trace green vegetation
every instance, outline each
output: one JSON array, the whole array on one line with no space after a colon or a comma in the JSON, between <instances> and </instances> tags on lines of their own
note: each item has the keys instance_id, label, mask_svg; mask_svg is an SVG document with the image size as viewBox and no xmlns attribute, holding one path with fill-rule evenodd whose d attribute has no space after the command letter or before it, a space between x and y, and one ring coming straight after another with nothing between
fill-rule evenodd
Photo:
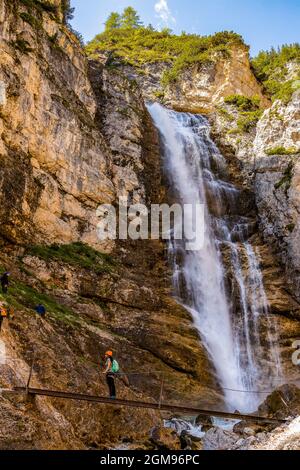
<instances>
[{"instance_id":1,"label":"green vegetation","mask_svg":"<svg viewBox=\"0 0 300 470\"><path fill-rule=\"evenodd\" d=\"M258 110L260 106L260 101L259 97L257 97L249 98L243 95L239 95L235 94L237 95L229 95L229 96L225 98L224 102L227 104L233 105L235 106L241 111L249 112Z\"/></svg>"},{"instance_id":2,"label":"green vegetation","mask_svg":"<svg viewBox=\"0 0 300 470\"><path fill-rule=\"evenodd\" d=\"M11 45L12 45L14 49L18 50L22 53L27 54L32 51L32 47L31 49L29 42L23 39L17 39L16 41L12 41Z\"/></svg>"},{"instance_id":3,"label":"green vegetation","mask_svg":"<svg viewBox=\"0 0 300 470\"><path fill-rule=\"evenodd\" d=\"M55 21L59 21L60 13L62 14L62 22L67 26L69 30L77 39L83 47L84 43L82 35L72 28L70 21L74 18L74 12L75 8L71 7L70 0L62 0L61 2L60 11L59 7L52 4L45 0L19 0L23 5L27 7L28 12L23 12L19 15L22 19L37 29L42 29L42 16L43 12L47 12Z\"/></svg>"},{"instance_id":4,"label":"green vegetation","mask_svg":"<svg viewBox=\"0 0 300 470\"><path fill-rule=\"evenodd\" d=\"M275 155L293 155L299 153L300 153L300 149L292 148L293 147L287 148L286 148L282 146L278 146L273 148L267 149L266 148L265 153L270 156Z\"/></svg>"},{"instance_id":5,"label":"green vegetation","mask_svg":"<svg viewBox=\"0 0 300 470\"><path fill-rule=\"evenodd\" d=\"M39 292L35 289L19 281L12 280L7 294L0 293L0 300L17 309L27 308L31 310L34 310L36 306L40 303L44 305L48 313L58 320L68 324L75 325L78 321L71 310L65 306L60 304L46 293Z\"/></svg>"},{"instance_id":6,"label":"green vegetation","mask_svg":"<svg viewBox=\"0 0 300 470\"><path fill-rule=\"evenodd\" d=\"M289 45L285 45L277 50L273 48L269 51L263 51L259 53L257 57L252 60L252 64L253 70L258 80L262 82L265 90L272 99L273 100L280 99L287 104L290 100L293 92L300 88L300 44L298 43ZM288 71L287 64L292 63L296 64L297 69L296 76L291 79L288 78Z\"/></svg>"},{"instance_id":7,"label":"green vegetation","mask_svg":"<svg viewBox=\"0 0 300 470\"><path fill-rule=\"evenodd\" d=\"M241 113L241 114L237 122L237 125L240 132L250 132L251 130L252 129L256 127L257 123L261 117L263 113L263 109L259 109L259 110Z\"/></svg>"},{"instance_id":8,"label":"green vegetation","mask_svg":"<svg viewBox=\"0 0 300 470\"><path fill-rule=\"evenodd\" d=\"M285 186L285 191L286 193L289 189L291 185L291 181L293 177L293 164L291 161L288 166L285 171L284 170L283 176L280 181L277 182L274 186L274 187L276 190L282 187L283 186Z\"/></svg>"},{"instance_id":9,"label":"green vegetation","mask_svg":"<svg viewBox=\"0 0 300 470\"><path fill-rule=\"evenodd\" d=\"M295 223L290 223L292 224L288 224L286 227L287 230L291 233L293 232L296 226Z\"/></svg>"},{"instance_id":10,"label":"green vegetation","mask_svg":"<svg viewBox=\"0 0 300 470\"><path fill-rule=\"evenodd\" d=\"M217 108L220 115L221 114L227 121L232 122L234 119L233 115L225 108L223 106L219 105Z\"/></svg>"},{"instance_id":11,"label":"green vegetation","mask_svg":"<svg viewBox=\"0 0 300 470\"><path fill-rule=\"evenodd\" d=\"M241 95L231 95L226 97L224 101L227 104L236 107L239 112L239 117L237 121L237 128L231 130L228 134L237 134L246 132L247 133L251 131L256 125L258 121L262 115L263 111L260 107L260 101L259 97L248 98L248 97ZM226 109L218 109L225 118L226 116L226 111L230 115Z\"/></svg>"},{"instance_id":12,"label":"green vegetation","mask_svg":"<svg viewBox=\"0 0 300 470\"><path fill-rule=\"evenodd\" d=\"M162 100L163 100L165 96L165 92L162 90L156 90L153 94L157 99Z\"/></svg>"},{"instance_id":13,"label":"green vegetation","mask_svg":"<svg viewBox=\"0 0 300 470\"><path fill-rule=\"evenodd\" d=\"M114 57L120 59L125 63L137 66L141 66L146 63L153 63L162 62L169 63L171 67L164 75L162 82L167 85L177 79L181 71L191 64L205 64L216 60L221 56L226 57L230 56L230 47L234 44L244 44L242 37L236 33L224 31L210 36L201 36L183 33L179 36L175 35L167 28L157 32L151 25L143 26L135 10L128 7L121 16L113 12L105 23L105 31L94 38L86 47L87 54L91 57L97 58L99 51L110 51Z\"/></svg>"},{"instance_id":14,"label":"green vegetation","mask_svg":"<svg viewBox=\"0 0 300 470\"><path fill-rule=\"evenodd\" d=\"M41 21L29 13L24 12L20 14L20 16L23 20L24 21L31 25L32 27L36 29L40 29L42 26L42 25Z\"/></svg>"},{"instance_id":15,"label":"green vegetation","mask_svg":"<svg viewBox=\"0 0 300 470\"><path fill-rule=\"evenodd\" d=\"M63 20L64 24L69 25L70 21L74 18L74 14L75 8L73 7L71 7L71 1L69 0L62 0L61 3L61 8L63 16Z\"/></svg>"},{"instance_id":16,"label":"green vegetation","mask_svg":"<svg viewBox=\"0 0 300 470\"><path fill-rule=\"evenodd\" d=\"M78 266L92 271L98 274L105 272L112 272L118 263L109 255L99 252L87 245L80 242L76 242L68 245L60 245L54 244L50 246L34 246L28 249L27 253L38 257L47 261L55 259L74 266Z\"/></svg>"},{"instance_id":17,"label":"green vegetation","mask_svg":"<svg viewBox=\"0 0 300 470\"><path fill-rule=\"evenodd\" d=\"M37 11L42 12L44 11L56 15L58 14L58 10L56 6L46 1L38 0L20 0L20 1L23 5L32 9L36 9Z\"/></svg>"},{"instance_id":18,"label":"green vegetation","mask_svg":"<svg viewBox=\"0 0 300 470\"><path fill-rule=\"evenodd\" d=\"M69 0L62 0L61 5L61 9L63 17L63 22L67 27L69 31L73 34L78 41L81 46L84 47L84 41L83 37L80 32L76 31L72 26L70 21L74 18L74 14L75 8L71 6L71 1Z\"/></svg>"}]
</instances>

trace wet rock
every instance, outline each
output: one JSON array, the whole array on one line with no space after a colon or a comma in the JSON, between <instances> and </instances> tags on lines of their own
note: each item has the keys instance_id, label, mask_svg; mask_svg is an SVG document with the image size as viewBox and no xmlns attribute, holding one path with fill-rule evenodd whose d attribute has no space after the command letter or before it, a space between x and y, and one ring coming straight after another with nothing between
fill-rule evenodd
<instances>
[{"instance_id":1,"label":"wet rock","mask_svg":"<svg viewBox=\"0 0 300 470\"><path fill-rule=\"evenodd\" d=\"M212 418L209 416L205 416L199 415L196 419L196 424L197 426L201 426L201 430L202 432L206 432L214 426Z\"/></svg>"},{"instance_id":2,"label":"wet rock","mask_svg":"<svg viewBox=\"0 0 300 470\"><path fill-rule=\"evenodd\" d=\"M249 450L250 447L257 441L255 437L253 436L251 436L246 439L240 439L238 442L234 444L230 450Z\"/></svg>"},{"instance_id":3,"label":"wet rock","mask_svg":"<svg viewBox=\"0 0 300 470\"><path fill-rule=\"evenodd\" d=\"M263 415L280 418L287 418L290 416L295 416L300 414L300 389L295 385L287 384L282 386L269 395L260 407L259 406L258 412Z\"/></svg>"},{"instance_id":4,"label":"wet rock","mask_svg":"<svg viewBox=\"0 0 300 470\"><path fill-rule=\"evenodd\" d=\"M193 445L192 439L188 432L183 430L180 436L181 448L184 450L191 450L192 448L192 443Z\"/></svg>"},{"instance_id":5,"label":"wet rock","mask_svg":"<svg viewBox=\"0 0 300 470\"><path fill-rule=\"evenodd\" d=\"M259 439L257 435L256 441L251 444L250 449L257 450L300 450L300 419L299 417L290 421L288 424L280 426L271 432L265 435Z\"/></svg>"},{"instance_id":6,"label":"wet rock","mask_svg":"<svg viewBox=\"0 0 300 470\"><path fill-rule=\"evenodd\" d=\"M207 432L203 438L203 450L228 450L240 439L239 435L233 432L227 431L220 428L212 428Z\"/></svg>"},{"instance_id":7,"label":"wet rock","mask_svg":"<svg viewBox=\"0 0 300 470\"><path fill-rule=\"evenodd\" d=\"M184 450L201 450L203 449L202 438L194 436L188 432L189 431L183 430L180 436L181 448Z\"/></svg>"},{"instance_id":8,"label":"wet rock","mask_svg":"<svg viewBox=\"0 0 300 470\"><path fill-rule=\"evenodd\" d=\"M181 450L181 441L175 430L158 426L152 429L151 434L150 441L159 449L164 450L162 449L173 450Z\"/></svg>"},{"instance_id":9,"label":"wet rock","mask_svg":"<svg viewBox=\"0 0 300 470\"><path fill-rule=\"evenodd\" d=\"M236 433L245 436L253 436L259 433L266 431L268 431L274 428L274 426L269 424L261 424L251 423L244 421L240 421L240 422L234 425L233 430Z\"/></svg>"}]
</instances>

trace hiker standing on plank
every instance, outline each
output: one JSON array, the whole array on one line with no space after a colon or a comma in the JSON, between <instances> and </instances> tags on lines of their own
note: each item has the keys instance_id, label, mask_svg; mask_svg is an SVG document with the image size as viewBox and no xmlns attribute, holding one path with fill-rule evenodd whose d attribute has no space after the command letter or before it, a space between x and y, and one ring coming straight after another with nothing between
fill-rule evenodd
<instances>
[{"instance_id":1,"label":"hiker standing on plank","mask_svg":"<svg viewBox=\"0 0 300 470\"><path fill-rule=\"evenodd\" d=\"M117 361L113 358L113 352L108 350L105 354L105 365L106 369L103 373L106 375L106 379L109 390L109 395L111 399L115 399L116 397L115 376L115 375L119 370L119 365Z\"/></svg>"}]
</instances>

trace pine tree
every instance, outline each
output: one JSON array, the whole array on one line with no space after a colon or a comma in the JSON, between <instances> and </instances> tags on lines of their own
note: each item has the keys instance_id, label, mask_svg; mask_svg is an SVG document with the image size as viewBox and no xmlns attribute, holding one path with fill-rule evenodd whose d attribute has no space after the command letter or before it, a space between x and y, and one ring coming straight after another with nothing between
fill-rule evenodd
<instances>
[{"instance_id":1,"label":"pine tree","mask_svg":"<svg viewBox=\"0 0 300 470\"><path fill-rule=\"evenodd\" d=\"M75 8L73 7L71 7L70 0L62 0L61 6L63 17L63 23L67 25L68 25L70 21L74 18L74 14Z\"/></svg>"},{"instance_id":2,"label":"pine tree","mask_svg":"<svg viewBox=\"0 0 300 470\"><path fill-rule=\"evenodd\" d=\"M125 8L122 15L122 23L121 23L123 28L134 29L136 29L142 26L142 23L138 14L136 10L133 8L129 6L130 7Z\"/></svg>"},{"instance_id":3,"label":"pine tree","mask_svg":"<svg viewBox=\"0 0 300 470\"><path fill-rule=\"evenodd\" d=\"M105 31L111 31L111 30L120 28L122 19L121 20L121 15L118 15L120 14L116 12L112 12L108 18L105 23Z\"/></svg>"}]
</instances>

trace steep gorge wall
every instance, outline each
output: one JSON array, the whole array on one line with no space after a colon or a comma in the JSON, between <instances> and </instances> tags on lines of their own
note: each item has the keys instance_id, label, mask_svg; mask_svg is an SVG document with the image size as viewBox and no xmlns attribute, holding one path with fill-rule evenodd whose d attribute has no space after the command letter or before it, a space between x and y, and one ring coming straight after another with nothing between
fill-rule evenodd
<instances>
[{"instance_id":1,"label":"steep gorge wall","mask_svg":"<svg viewBox=\"0 0 300 470\"><path fill-rule=\"evenodd\" d=\"M0 295L0 301L14 306L15 317L4 324L1 336L7 351L7 362L2 371L0 386L6 388L26 383L33 352L36 351L36 362L32 383L38 386L96 394L107 394L106 386L99 372L100 358L107 348L112 348L126 371L140 371L141 375L130 377L131 390L118 384L119 393L123 398L157 400L162 373L166 382L164 396L166 400L214 403L220 400L219 394L206 387L217 388L214 373L191 322L189 314L172 299L170 276L164 245L159 242L102 242L98 240L96 230L97 223L96 208L103 203L118 204L118 197L127 193L131 202L161 202L165 196L161 176L158 135L147 112L139 88L121 74L94 62L89 63L75 37L55 18L46 11L38 13L20 1L0 1L1 56L0 61L0 118L1 137L0 197L1 271L11 270L12 282L8 296ZM11 430L0 442L1 448L102 448L119 441L125 435L130 439L148 439L149 428L161 421L161 416L156 413L87 405L40 398L29 404L5 394L0 427ZM69 245L77 241L84 242L95 249L112 254L101 270L30 253L30 246L56 243ZM39 301L47 304L47 320L41 321L33 311Z\"/></svg>"},{"instance_id":2,"label":"steep gorge wall","mask_svg":"<svg viewBox=\"0 0 300 470\"><path fill-rule=\"evenodd\" d=\"M8 387L26 382L33 347L39 352L33 381L36 385L94 393L106 393L105 385L99 378L97 361L108 345L114 349L126 370L139 370L147 375L134 378L131 391L120 387L121 396L129 398L157 398L161 374L166 378L165 399L213 405L219 400L213 371L187 313L171 298L170 277L163 244L156 242L100 243L96 234L96 207L103 203L117 204L118 196L128 193L132 202L163 202L165 190L161 178L158 137L144 105L143 96L148 99L159 89L162 70L154 68L140 76L132 69L115 70L87 60L76 40L60 22L44 11L41 24L32 26L19 15L29 11L22 2L0 1L1 62L0 73L0 126L1 132L0 207L2 246L1 267L10 270L20 285L13 301L17 301L15 319L5 326L3 335L10 356L21 364L19 370L10 362L1 377L1 386ZM124 410L98 409L42 399L32 404L16 403L7 396L1 426L10 426L16 439L9 437L0 444L4 447L44 448L50 445L56 448L70 447L99 448L119 440L125 430L131 439L146 439L149 428L160 421L160 416L147 412L140 414ZM285 177L287 159L262 156L263 165L275 161L274 168L263 166L257 172L253 170L255 154L251 136L240 142L235 138L235 152L228 157L232 164L232 178L251 192L255 173L257 200L263 231L270 229L275 248L292 246L290 267L297 266L297 174L295 165L290 189L284 184L277 189L284 193L274 202L274 181ZM247 52L242 48L233 55L233 60L205 70L196 68L190 73L186 72L174 88L169 90L164 102L176 109L207 113L216 109L227 94L260 95L265 105L260 88L250 70ZM288 374L295 374L290 361L292 339L299 337L299 305L295 298L293 279L288 290L281 266L257 233L255 244L259 252L268 296L272 310L278 317L281 345ZM110 252L117 264L114 268L100 273L28 253L24 247L31 244L70 243L80 240L97 249ZM32 310L35 299L22 298L26 287L50 297L54 304L46 321L41 323ZM292 129L296 108L284 117L283 129ZM218 137L220 144L229 145L222 125ZM255 145L260 148L259 135L268 132L262 123ZM278 135L280 120L274 127L274 143ZM290 138L297 138L294 129L285 131ZM24 426L21 433L17 424L20 418ZM44 430L41 423L46 417L48 424ZM295 156L288 159L296 162Z\"/></svg>"}]
</instances>

